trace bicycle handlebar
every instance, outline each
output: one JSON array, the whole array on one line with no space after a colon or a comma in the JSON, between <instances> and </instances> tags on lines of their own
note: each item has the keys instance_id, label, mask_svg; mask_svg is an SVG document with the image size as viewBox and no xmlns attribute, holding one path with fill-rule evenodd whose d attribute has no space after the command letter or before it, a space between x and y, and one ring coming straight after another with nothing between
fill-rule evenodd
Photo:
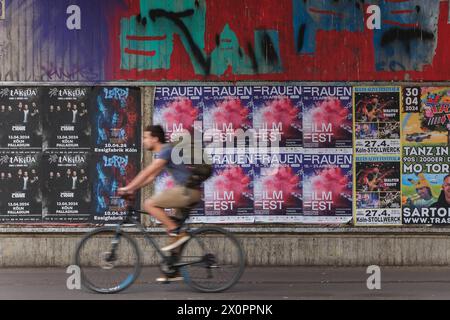
<instances>
[{"instance_id":1,"label":"bicycle handlebar","mask_svg":"<svg viewBox=\"0 0 450 320\"><path fill-rule=\"evenodd\" d=\"M128 202L132 202L133 204L136 200L136 195L134 194L129 194L125 195L123 195L120 197Z\"/></svg>"}]
</instances>

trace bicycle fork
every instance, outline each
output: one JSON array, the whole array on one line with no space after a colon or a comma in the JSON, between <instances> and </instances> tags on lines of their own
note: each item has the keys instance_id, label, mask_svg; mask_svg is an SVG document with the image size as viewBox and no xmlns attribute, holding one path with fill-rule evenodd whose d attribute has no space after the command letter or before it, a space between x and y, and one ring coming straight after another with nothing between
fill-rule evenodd
<instances>
[{"instance_id":1,"label":"bicycle fork","mask_svg":"<svg viewBox=\"0 0 450 320\"><path fill-rule=\"evenodd\" d=\"M105 252L104 257L103 256L104 263L103 268L106 269L110 269L114 268L114 264L113 263L117 260L117 256L116 252L118 248L120 241L121 234L120 231L120 225L118 225L116 231L115 237L114 238L111 242L111 249L109 252Z\"/></svg>"}]
</instances>

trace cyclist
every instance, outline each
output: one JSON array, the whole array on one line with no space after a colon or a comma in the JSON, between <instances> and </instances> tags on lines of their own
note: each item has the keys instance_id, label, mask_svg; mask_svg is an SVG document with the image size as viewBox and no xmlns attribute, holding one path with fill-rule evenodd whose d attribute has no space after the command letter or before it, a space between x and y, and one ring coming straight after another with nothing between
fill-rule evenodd
<instances>
[{"instance_id":1,"label":"cyclist","mask_svg":"<svg viewBox=\"0 0 450 320\"><path fill-rule=\"evenodd\" d=\"M175 164L172 160L172 153L173 145L166 143L165 132L161 126L157 125L155 126L148 126L145 130L143 136L143 142L144 148L154 153L154 159L150 165L144 169L125 187L118 190L119 195L129 195L134 193L139 189L153 182L158 175L165 169L170 173L174 180L176 185L175 187L162 192L145 201L143 209L163 224L166 228L168 234L171 238L170 243L165 247L161 249L164 251L170 251L177 248L189 239L189 235L185 232L180 231L181 226L178 226L166 213L163 209L181 209L191 206L200 201L201 197L201 193L199 189L185 187L191 175L190 169L185 164Z\"/></svg>"}]
</instances>

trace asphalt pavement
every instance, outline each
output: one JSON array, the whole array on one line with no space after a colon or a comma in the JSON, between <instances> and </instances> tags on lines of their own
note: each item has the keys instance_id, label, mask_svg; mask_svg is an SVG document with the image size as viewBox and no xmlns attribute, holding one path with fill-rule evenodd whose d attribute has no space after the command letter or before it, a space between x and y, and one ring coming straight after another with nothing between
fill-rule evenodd
<instances>
[{"instance_id":1,"label":"asphalt pavement","mask_svg":"<svg viewBox=\"0 0 450 320\"><path fill-rule=\"evenodd\" d=\"M361 299L450 299L450 268L438 267L419 268L415 267L385 267L380 269L380 289L368 290L368 280L373 274L368 274L366 268L297 267L275 267L271 268L247 268L239 283L226 292L215 294L208 294L195 292L184 283L160 284L155 281L160 271L156 268L144 268L138 280L127 290L113 295L103 295L83 290L69 290L67 284L69 275L65 268L5 269L0 269L0 299L15 300L29 299L48 300L101 300L105 299L122 300L224 300L279 300L342 299L346 300ZM369 284L375 283L371 277Z\"/></svg>"}]
</instances>

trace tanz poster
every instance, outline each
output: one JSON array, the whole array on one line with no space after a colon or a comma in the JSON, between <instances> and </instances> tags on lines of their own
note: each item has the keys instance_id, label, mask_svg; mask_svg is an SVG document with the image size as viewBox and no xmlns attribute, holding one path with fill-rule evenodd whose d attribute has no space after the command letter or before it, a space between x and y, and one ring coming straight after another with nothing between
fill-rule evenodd
<instances>
[{"instance_id":1,"label":"tanz poster","mask_svg":"<svg viewBox=\"0 0 450 320\"><path fill-rule=\"evenodd\" d=\"M403 224L432 224L437 225L450 223L450 87L412 87L404 89L405 95L405 104L402 115L402 175L402 182Z\"/></svg>"}]
</instances>

